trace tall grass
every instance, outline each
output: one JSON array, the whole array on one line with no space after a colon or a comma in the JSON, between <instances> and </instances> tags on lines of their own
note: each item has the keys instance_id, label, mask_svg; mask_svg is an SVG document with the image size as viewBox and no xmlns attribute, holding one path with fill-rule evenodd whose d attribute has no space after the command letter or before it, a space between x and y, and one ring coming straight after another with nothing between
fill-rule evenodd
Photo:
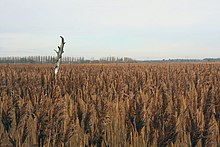
<instances>
[{"instance_id":1,"label":"tall grass","mask_svg":"<svg viewBox=\"0 0 220 147\"><path fill-rule=\"evenodd\" d=\"M164 64L137 64L75 65L63 65L55 82L54 72L50 65L0 65L0 146L13 146L17 147L28 146L59 146L63 147L82 146L88 147L93 146L101 147L102 146L120 146L124 147L131 146L137 147L144 146L220 146L220 64L216 63L208 64L203 63L199 64Z\"/></svg>"}]
</instances>

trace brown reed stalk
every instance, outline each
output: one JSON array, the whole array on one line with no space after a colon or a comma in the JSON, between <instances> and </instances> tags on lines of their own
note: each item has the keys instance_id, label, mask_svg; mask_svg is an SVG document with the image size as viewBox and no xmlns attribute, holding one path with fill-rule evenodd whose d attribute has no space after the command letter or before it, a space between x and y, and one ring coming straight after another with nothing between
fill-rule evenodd
<instances>
[{"instance_id":1,"label":"brown reed stalk","mask_svg":"<svg viewBox=\"0 0 220 147\"><path fill-rule=\"evenodd\" d=\"M202 137L202 146L204 147L208 146L212 146L213 142L214 144L213 135L213 130L214 126L213 119L213 113L214 115L213 110L214 106L213 99L213 85L210 85L208 89L207 95L205 101L205 102L203 106L204 121L204 125Z\"/></svg>"}]
</instances>

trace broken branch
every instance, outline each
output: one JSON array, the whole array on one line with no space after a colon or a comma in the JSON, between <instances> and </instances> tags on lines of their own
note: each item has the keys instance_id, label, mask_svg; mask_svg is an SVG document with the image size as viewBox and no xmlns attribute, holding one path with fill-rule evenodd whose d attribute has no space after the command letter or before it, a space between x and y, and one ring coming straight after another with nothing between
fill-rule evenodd
<instances>
[{"instance_id":1,"label":"broken branch","mask_svg":"<svg viewBox=\"0 0 220 147\"><path fill-rule=\"evenodd\" d=\"M55 67L55 76L56 76L59 70L62 56L63 52L64 54L63 48L64 50L64 43L65 45L64 38L61 36L60 35L61 39L61 43L59 47L58 45L58 52L57 50L53 50L55 51L57 55Z\"/></svg>"}]
</instances>

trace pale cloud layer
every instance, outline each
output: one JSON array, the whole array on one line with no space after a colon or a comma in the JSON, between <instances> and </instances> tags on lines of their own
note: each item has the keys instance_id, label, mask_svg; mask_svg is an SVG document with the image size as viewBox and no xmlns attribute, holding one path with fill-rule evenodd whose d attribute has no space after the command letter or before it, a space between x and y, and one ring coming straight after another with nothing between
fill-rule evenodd
<instances>
[{"instance_id":1,"label":"pale cloud layer","mask_svg":"<svg viewBox=\"0 0 220 147\"><path fill-rule=\"evenodd\" d=\"M63 35L66 39L65 56L78 56L93 57L97 58L105 56L127 56L139 59L188 58L195 58L216 57L220 57L220 10L219 8L220 4L219 0L132 0L61 0L31 0L0 0L0 56L8 56L49 55L55 55L54 51L60 40L59 35Z\"/></svg>"}]
</instances>

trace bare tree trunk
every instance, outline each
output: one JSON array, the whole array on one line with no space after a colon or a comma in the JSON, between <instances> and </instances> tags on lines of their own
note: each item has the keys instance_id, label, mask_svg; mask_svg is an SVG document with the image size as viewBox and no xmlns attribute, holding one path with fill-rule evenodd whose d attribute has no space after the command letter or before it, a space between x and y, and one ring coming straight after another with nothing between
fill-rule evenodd
<instances>
[{"instance_id":1,"label":"bare tree trunk","mask_svg":"<svg viewBox=\"0 0 220 147\"><path fill-rule=\"evenodd\" d=\"M61 39L61 44L62 45L58 46L58 51L56 50L54 51L58 54L57 55L55 66L55 76L56 76L59 70L61 61L62 55L64 52L63 50L65 42L64 43L64 38L61 36L60 35Z\"/></svg>"}]
</instances>

